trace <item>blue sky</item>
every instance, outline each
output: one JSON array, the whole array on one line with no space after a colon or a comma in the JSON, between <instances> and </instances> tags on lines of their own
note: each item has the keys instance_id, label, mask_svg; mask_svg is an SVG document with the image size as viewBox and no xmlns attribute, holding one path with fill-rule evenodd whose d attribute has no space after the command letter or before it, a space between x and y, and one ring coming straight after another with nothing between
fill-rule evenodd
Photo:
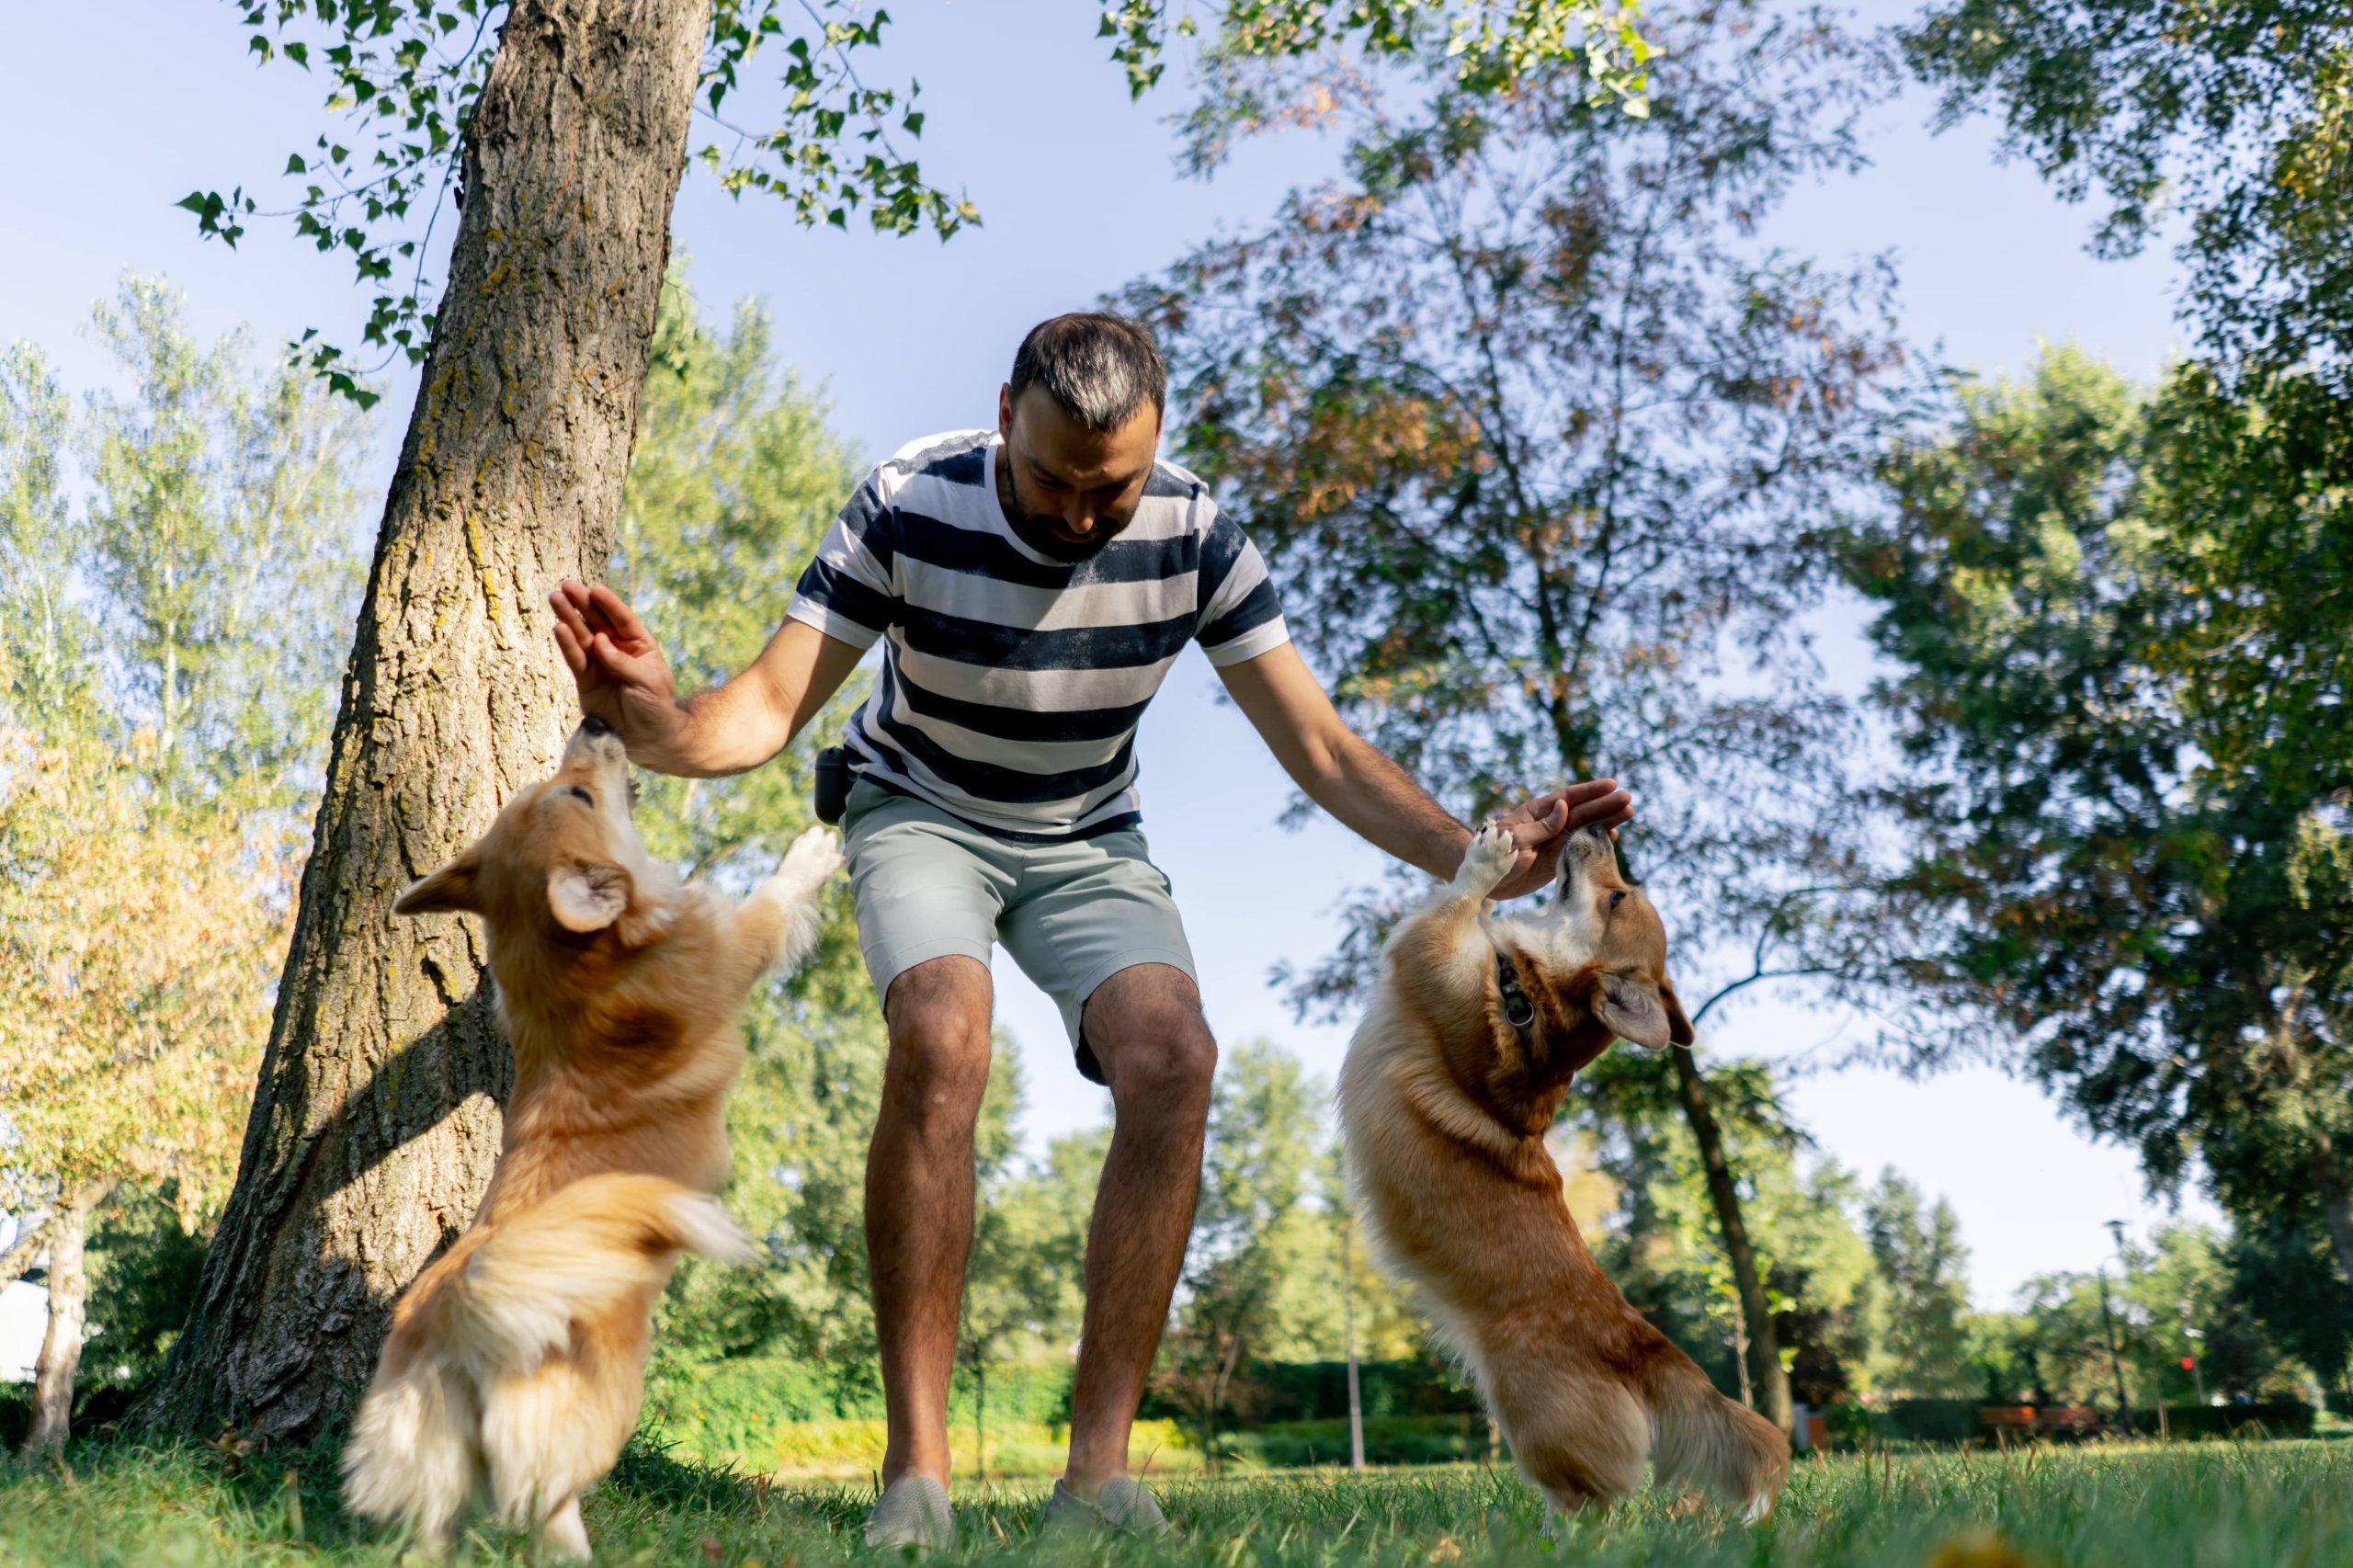
<instances>
[{"instance_id":1,"label":"blue sky","mask_svg":"<svg viewBox=\"0 0 2353 1568\"><path fill-rule=\"evenodd\" d=\"M676 227L707 310L756 293L773 307L782 355L832 397L837 426L871 455L927 431L993 423L995 393L1026 326L1159 267L1219 227L1241 227L1331 165L1332 147L1305 134L1250 145L1212 184L1179 178L1164 115L1180 107L1180 82L1132 106L1082 0L907 0L893 6L887 75L919 77L930 119L921 148L926 174L980 203L985 224L948 243L805 231L761 199L734 202L690 171ZM17 150L0 183L12 243L0 247L0 338L37 341L83 386L104 369L82 326L123 268L163 273L187 293L199 331L248 323L265 346L314 324L348 338L365 306L345 267L257 222L239 252L199 243L175 200L191 188L267 181L320 128L314 84L293 71L250 67L231 6L144 0L108 6L103 48L73 6L14 7L0 27L0 142ZM1993 372L2022 370L2043 340L2071 340L2146 376L2178 345L2165 256L2101 264L2082 253L2092 214L2054 201L2029 168L1997 166L1984 126L1931 136L1927 98L1917 91L1874 115L1868 142L1876 165L1860 176L1799 192L1777 223L1784 243L1831 257L1895 251L1906 331L1949 362ZM2086 1142L2032 1088L1976 1069L1912 1085L1888 1073L1818 1070L1843 1021L1787 991L1729 1014L1703 1046L1768 1056L1799 1072L1792 1103L1825 1154L1869 1175L1893 1164L1960 1209L1978 1302L2003 1306L2029 1275L2106 1257L2110 1217L2143 1232L2166 1212L2145 1202L2131 1155ZM1151 712L1142 744L1148 832L1188 918L1212 1024L1227 1042L1268 1035L1328 1075L1337 1068L1345 1031L1296 1026L1265 979L1277 960L1311 961L1336 939L1340 895L1378 873L1378 854L1325 821L1291 834L1277 826L1288 784L1199 659L1187 660ZM1000 961L1000 1015L1024 1055L1033 1138L1100 1119L1107 1101L1071 1070L1053 1008ZM389 392L382 448L396 443L413 384Z\"/></svg>"}]
</instances>

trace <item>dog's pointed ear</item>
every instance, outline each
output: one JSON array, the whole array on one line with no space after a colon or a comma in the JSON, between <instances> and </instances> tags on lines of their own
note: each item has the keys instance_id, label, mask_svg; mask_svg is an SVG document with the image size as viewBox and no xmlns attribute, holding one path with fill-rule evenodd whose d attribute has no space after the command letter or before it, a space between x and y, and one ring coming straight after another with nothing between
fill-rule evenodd
<instances>
[{"instance_id":1,"label":"dog's pointed ear","mask_svg":"<svg viewBox=\"0 0 2353 1568\"><path fill-rule=\"evenodd\" d=\"M1597 980L1592 1005L1594 1015L1620 1039L1653 1051L1665 1049L1672 1040L1688 1044L1691 1037L1689 1024L1682 1018L1680 1007L1644 977L1604 970Z\"/></svg>"},{"instance_id":2,"label":"dog's pointed ear","mask_svg":"<svg viewBox=\"0 0 2353 1568\"><path fill-rule=\"evenodd\" d=\"M551 909L559 925L575 933L587 934L609 927L628 911L632 884L629 871L618 865L592 862L574 862L558 866L549 874L548 892Z\"/></svg>"},{"instance_id":3,"label":"dog's pointed ear","mask_svg":"<svg viewBox=\"0 0 2353 1568\"><path fill-rule=\"evenodd\" d=\"M442 912L481 912L478 898L479 860L471 847L447 864L415 882L401 894L392 907L396 915L412 916Z\"/></svg>"}]
</instances>

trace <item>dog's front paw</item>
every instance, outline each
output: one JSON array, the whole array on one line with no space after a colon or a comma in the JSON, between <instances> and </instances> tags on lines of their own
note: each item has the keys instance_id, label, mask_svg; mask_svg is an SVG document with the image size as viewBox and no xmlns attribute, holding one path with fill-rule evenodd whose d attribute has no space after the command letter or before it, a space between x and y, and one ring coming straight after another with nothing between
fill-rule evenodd
<instances>
[{"instance_id":1,"label":"dog's front paw","mask_svg":"<svg viewBox=\"0 0 2353 1568\"><path fill-rule=\"evenodd\" d=\"M1491 821L1474 833L1453 882L1458 891L1483 898L1518 867L1519 849L1509 830Z\"/></svg>"},{"instance_id":2,"label":"dog's front paw","mask_svg":"<svg viewBox=\"0 0 2353 1568\"><path fill-rule=\"evenodd\" d=\"M762 891L789 902L807 895L824 883L840 867L843 860L837 834L830 827L815 826L801 833L789 848L779 867L767 881Z\"/></svg>"}]
</instances>

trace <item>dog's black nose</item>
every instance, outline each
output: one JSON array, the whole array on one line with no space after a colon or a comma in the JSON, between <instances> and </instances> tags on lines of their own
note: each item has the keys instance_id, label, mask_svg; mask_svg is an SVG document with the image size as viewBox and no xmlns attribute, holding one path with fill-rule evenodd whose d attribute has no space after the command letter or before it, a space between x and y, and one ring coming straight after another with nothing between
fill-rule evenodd
<instances>
[{"instance_id":1,"label":"dog's black nose","mask_svg":"<svg viewBox=\"0 0 2353 1568\"><path fill-rule=\"evenodd\" d=\"M597 737L618 733L613 727L600 718L592 714L584 716L580 725L580 733L590 737Z\"/></svg>"}]
</instances>

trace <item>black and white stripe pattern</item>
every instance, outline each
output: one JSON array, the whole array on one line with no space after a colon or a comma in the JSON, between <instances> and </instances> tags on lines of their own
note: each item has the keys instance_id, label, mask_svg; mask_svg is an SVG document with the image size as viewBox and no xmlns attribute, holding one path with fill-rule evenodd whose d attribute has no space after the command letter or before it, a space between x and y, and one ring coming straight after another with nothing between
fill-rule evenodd
<instances>
[{"instance_id":1,"label":"black and white stripe pattern","mask_svg":"<svg viewBox=\"0 0 2353 1568\"><path fill-rule=\"evenodd\" d=\"M1095 556L1075 564L1051 560L1023 543L1006 522L995 491L996 433L974 430L915 442L875 469L855 493L801 577L790 616L861 649L887 635L882 675L847 733L854 767L862 776L1009 837L1054 838L1112 831L1138 820L1134 734L1142 712L1188 641L1198 641L1215 665L1250 660L1289 640L1265 561L1189 472L1157 463L1134 521Z\"/></svg>"}]
</instances>

